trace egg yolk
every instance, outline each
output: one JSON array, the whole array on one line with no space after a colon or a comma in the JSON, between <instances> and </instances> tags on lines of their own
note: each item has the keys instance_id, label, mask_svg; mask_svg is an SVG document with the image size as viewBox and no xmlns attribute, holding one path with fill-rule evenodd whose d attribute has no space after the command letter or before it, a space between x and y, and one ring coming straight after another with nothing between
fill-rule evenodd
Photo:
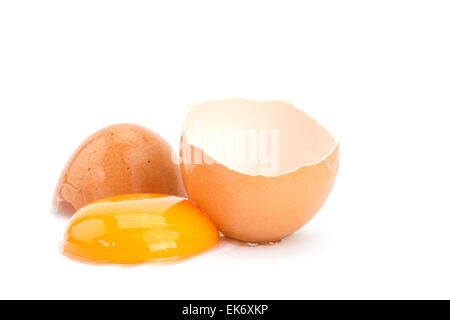
<instances>
[{"instance_id":1,"label":"egg yolk","mask_svg":"<svg viewBox=\"0 0 450 320\"><path fill-rule=\"evenodd\" d=\"M198 208L188 200L179 197L154 194L134 194L130 195L115 196L94 202L80 209L72 218L65 234L64 245L64 251L68 256L92 262L130 264L155 261L162 261L183 258L199 253L213 246L218 241L218 230L208 217Z\"/></svg>"}]
</instances>

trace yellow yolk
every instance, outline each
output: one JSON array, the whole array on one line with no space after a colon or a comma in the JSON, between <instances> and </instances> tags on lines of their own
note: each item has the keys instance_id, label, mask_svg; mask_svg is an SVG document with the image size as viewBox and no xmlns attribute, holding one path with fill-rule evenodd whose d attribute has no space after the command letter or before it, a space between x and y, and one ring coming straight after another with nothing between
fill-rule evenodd
<instances>
[{"instance_id":1,"label":"yellow yolk","mask_svg":"<svg viewBox=\"0 0 450 320\"><path fill-rule=\"evenodd\" d=\"M146 262L170 260L187 257L201 252L213 246L218 241L218 231L215 226L205 214L188 200L179 197L154 194L134 194L111 197L94 202L80 209L72 218L65 234L64 245L64 252L70 256L93 262L130 264Z\"/></svg>"}]
</instances>

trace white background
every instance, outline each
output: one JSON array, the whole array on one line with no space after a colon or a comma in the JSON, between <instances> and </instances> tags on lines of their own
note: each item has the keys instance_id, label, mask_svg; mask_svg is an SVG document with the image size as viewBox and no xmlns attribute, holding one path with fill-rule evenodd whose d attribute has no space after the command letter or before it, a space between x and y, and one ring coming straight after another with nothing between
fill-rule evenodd
<instances>
[{"instance_id":1,"label":"white background","mask_svg":"<svg viewBox=\"0 0 450 320\"><path fill-rule=\"evenodd\" d=\"M1 141L0 178L0 298L202 298L247 299L319 298L450 298L450 175L449 130L450 86L450 2L446 1L181 1L82 1L16 1L0 1L0 137ZM308 225L278 245L246 248L223 241L216 249L182 263L165 266L145 265L139 267L95 266L77 263L63 256L58 250L68 218L57 216L50 211L51 198L59 174L69 156L86 136L106 125L121 122L135 122L156 131L177 148L183 119L190 106L203 100L238 97L261 100L279 99L292 103L312 115L341 141L341 165L334 188L324 207Z\"/></svg>"}]
</instances>

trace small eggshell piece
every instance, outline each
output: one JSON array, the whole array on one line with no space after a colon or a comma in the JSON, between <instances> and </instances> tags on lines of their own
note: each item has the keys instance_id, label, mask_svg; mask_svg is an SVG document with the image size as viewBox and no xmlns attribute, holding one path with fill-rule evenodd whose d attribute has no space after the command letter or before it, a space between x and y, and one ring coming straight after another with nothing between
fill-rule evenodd
<instances>
[{"instance_id":1,"label":"small eggshell piece","mask_svg":"<svg viewBox=\"0 0 450 320\"><path fill-rule=\"evenodd\" d=\"M65 203L77 210L89 203L102 198L123 194L142 193L158 193L185 196L185 191L182 183L178 165L172 161L172 149L166 141L155 133L143 127L132 124L117 124L102 129L87 138L77 149L69 160L60 177L54 196L54 206L59 207Z\"/></svg>"}]
</instances>

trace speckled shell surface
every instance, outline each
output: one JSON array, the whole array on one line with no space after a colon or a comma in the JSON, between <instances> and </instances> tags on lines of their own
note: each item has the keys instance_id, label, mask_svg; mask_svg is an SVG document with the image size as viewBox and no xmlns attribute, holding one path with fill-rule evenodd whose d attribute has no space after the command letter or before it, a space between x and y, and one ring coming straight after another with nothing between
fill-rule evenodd
<instances>
[{"instance_id":1,"label":"speckled shell surface","mask_svg":"<svg viewBox=\"0 0 450 320\"><path fill-rule=\"evenodd\" d=\"M61 202L67 202L76 210L93 201L116 195L136 193L159 193L172 195L185 196L185 192L181 179L179 168L171 159L172 148L165 140L155 133L143 127L132 124L117 124L102 129L87 138L77 149L68 162L62 173L55 192L54 205L58 206Z\"/></svg>"}]
</instances>

